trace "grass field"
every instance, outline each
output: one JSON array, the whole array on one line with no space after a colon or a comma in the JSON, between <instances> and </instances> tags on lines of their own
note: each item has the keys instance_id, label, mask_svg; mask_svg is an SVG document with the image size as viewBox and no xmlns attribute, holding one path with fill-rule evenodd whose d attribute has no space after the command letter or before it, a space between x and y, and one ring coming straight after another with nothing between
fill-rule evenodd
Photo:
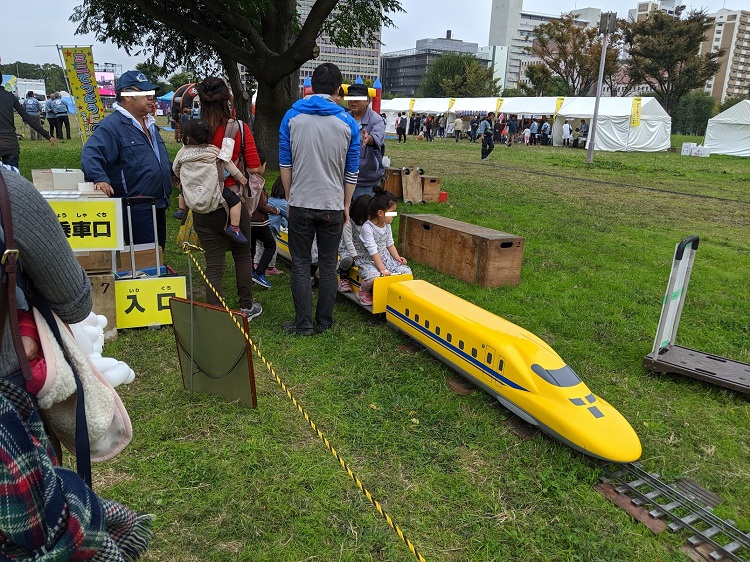
<instances>
[{"instance_id":1,"label":"grass field","mask_svg":"<svg viewBox=\"0 0 750 562\"><path fill-rule=\"evenodd\" d=\"M686 475L725 498L717 513L750 532L750 404L747 397L687 378L651 373L640 366L652 344L676 242L693 233L701 238L678 336L681 345L750 363L750 159L724 157L688 158L677 154L597 153L593 165L585 165L585 151L545 147L497 147L487 162L480 162L480 145L439 140L430 144L410 141L405 145L387 144L393 166L418 165L429 175L441 176L448 203L399 207L399 213L433 213L523 236L526 240L521 285L483 290L414 263L414 274L530 330L552 345L593 391L618 407L643 440L643 467L670 480ZM453 374L424 351L408 349L408 340L342 298L336 307L336 328L313 338L288 337L279 326L293 316L287 264L286 275L272 277L273 289L255 293L266 312L252 323L252 339L336 450L428 561L687 561L679 549L686 535L653 534L593 490L600 473L594 462L542 434L523 441L507 422L513 416L482 391L460 397L445 386ZM105 347L105 354L127 361L138 373L135 383L119 389L134 424L134 442L112 462L95 466L95 487L101 494L156 515L155 538L146 560L205 561L407 561L415 558L341 468L260 362L255 363L260 407L255 411L206 396L189 397L182 387L171 329L122 331L118 341ZM22 141L22 173L37 167L78 167L80 144L72 140L51 148L47 143ZM168 249L167 262L183 274L188 264L175 245ZM236 305L230 264L225 283L230 304ZM177 221L170 221L170 240L176 236Z\"/></svg>"}]
</instances>

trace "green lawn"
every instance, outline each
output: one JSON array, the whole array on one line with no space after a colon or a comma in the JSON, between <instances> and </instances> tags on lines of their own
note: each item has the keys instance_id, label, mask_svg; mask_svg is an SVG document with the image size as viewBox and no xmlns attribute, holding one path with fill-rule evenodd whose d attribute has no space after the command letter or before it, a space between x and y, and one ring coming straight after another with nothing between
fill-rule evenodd
<instances>
[{"instance_id":1,"label":"green lawn","mask_svg":"<svg viewBox=\"0 0 750 562\"><path fill-rule=\"evenodd\" d=\"M411 140L404 146L389 141L387 152L395 166L416 165L442 180L448 203L399 207L399 213L433 213L523 236L527 240L520 286L483 290L414 263L414 274L528 329L550 343L595 393L612 403L631 423L642 440L644 468L672 479L686 475L725 498L717 513L750 532L750 404L747 397L684 377L651 373L640 366L652 344L676 242L693 233L701 237L678 338L681 345L750 363L750 160L729 157L691 158L674 154L596 153L594 165L585 165L585 151L546 147L498 146L486 162L480 162L480 145L439 140L424 144ZM287 275L272 277L273 289L255 293L266 312L252 323L252 339L339 454L427 560L454 561L687 561L679 549L686 535L653 534L593 490L600 472L592 461L542 434L523 441L506 423L513 416L482 391L459 397L445 386L452 373L425 352L405 349L408 340L342 298L336 307L336 329L312 338L288 337L279 326L293 316L287 265ZM146 560L205 561L407 561L415 558L342 469L259 361L255 362L260 407L254 411L207 396L190 397L182 388L171 329L126 331L104 353L126 361L137 371L136 382L119 390L133 420L134 442L112 462L95 466L95 485L99 493L156 515L155 538ZM21 168L27 178L31 168L77 166L81 143L70 141L51 148L47 143L22 141ZM188 261L174 246L167 253L167 262L184 274ZM225 283L230 304L236 305L230 265ZM170 221L170 239L176 237L177 221Z\"/></svg>"}]
</instances>

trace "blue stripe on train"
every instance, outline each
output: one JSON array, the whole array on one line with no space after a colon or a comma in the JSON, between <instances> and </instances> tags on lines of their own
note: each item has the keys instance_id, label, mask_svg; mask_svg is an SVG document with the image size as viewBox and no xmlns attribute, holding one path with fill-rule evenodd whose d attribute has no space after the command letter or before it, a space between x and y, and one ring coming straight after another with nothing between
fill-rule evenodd
<instances>
[{"instance_id":1,"label":"blue stripe on train","mask_svg":"<svg viewBox=\"0 0 750 562\"><path fill-rule=\"evenodd\" d=\"M462 360L471 364L502 384L504 384L514 389L528 392L528 390L500 374L454 346L438 336L399 312L390 306L387 306L387 311L434 341L454 354L459 356Z\"/></svg>"}]
</instances>

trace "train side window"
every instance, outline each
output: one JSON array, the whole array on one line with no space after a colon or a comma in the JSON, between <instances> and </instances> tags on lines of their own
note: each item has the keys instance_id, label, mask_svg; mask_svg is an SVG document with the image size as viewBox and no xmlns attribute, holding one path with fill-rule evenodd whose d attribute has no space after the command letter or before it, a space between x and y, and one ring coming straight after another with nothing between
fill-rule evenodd
<instances>
[{"instance_id":1,"label":"train side window","mask_svg":"<svg viewBox=\"0 0 750 562\"><path fill-rule=\"evenodd\" d=\"M473 358L476 358L478 353L476 348L472 348L471 354Z\"/></svg>"},{"instance_id":2,"label":"train side window","mask_svg":"<svg viewBox=\"0 0 750 562\"><path fill-rule=\"evenodd\" d=\"M464 344L463 340L459 340L459 349L462 350L464 349Z\"/></svg>"},{"instance_id":3,"label":"train side window","mask_svg":"<svg viewBox=\"0 0 750 562\"><path fill-rule=\"evenodd\" d=\"M430 324L429 320L425 320L425 324L424 322L425 328L429 329L430 325Z\"/></svg>"},{"instance_id":4,"label":"train side window","mask_svg":"<svg viewBox=\"0 0 750 562\"><path fill-rule=\"evenodd\" d=\"M492 353L487 353L487 363L490 365L492 365L493 357Z\"/></svg>"},{"instance_id":5,"label":"train side window","mask_svg":"<svg viewBox=\"0 0 750 562\"><path fill-rule=\"evenodd\" d=\"M435 328L435 334L439 336L441 332L440 328L441 327L437 326Z\"/></svg>"},{"instance_id":6,"label":"train side window","mask_svg":"<svg viewBox=\"0 0 750 562\"><path fill-rule=\"evenodd\" d=\"M452 342L452 334L448 332L446 338L449 343Z\"/></svg>"},{"instance_id":7,"label":"train side window","mask_svg":"<svg viewBox=\"0 0 750 562\"><path fill-rule=\"evenodd\" d=\"M502 372L503 370L504 364L504 360L500 359L498 365L498 372Z\"/></svg>"},{"instance_id":8,"label":"train side window","mask_svg":"<svg viewBox=\"0 0 750 562\"><path fill-rule=\"evenodd\" d=\"M419 315L417 314L416 313L414 318L416 323L417 322L418 324L419 320Z\"/></svg>"},{"instance_id":9,"label":"train side window","mask_svg":"<svg viewBox=\"0 0 750 562\"><path fill-rule=\"evenodd\" d=\"M410 309L408 308L406 308L405 310L405 314L408 318L410 314Z\"/></svg>"}]
</instances>

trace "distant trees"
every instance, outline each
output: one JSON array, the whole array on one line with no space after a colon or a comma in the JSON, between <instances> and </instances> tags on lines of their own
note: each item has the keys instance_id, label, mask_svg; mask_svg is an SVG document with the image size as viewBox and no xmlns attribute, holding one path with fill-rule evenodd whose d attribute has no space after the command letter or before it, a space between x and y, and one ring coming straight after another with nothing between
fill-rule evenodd
<instances>
[{"instance_id":1,"label":"distant trees","mask_svg":"<svg viewBox=\"0 0 750 562\"><path fill-rule=\"evenodd\" d=\"M493 68L484 68L481 62L473 56L468 54L447 53L439 58L430 65L422 80L417 94L422 97L480 97L495 96L499 94L498 80L493 78Z\"/></svg>"},{"instance_id":2,"label":"distant trees","mask_svg":"<svg viewBox=\"0 0 750 562\"><path fill-rule=\"evenodd\" d=\"M528 52L539 57L552 73L562 79L565 89L564 94L570 96L582 96L589 95L597 80L602 46L602 40L596 27L584 27L578 20L578 14L568 12L557 19L541 24L534 29L535 39L531 47L527 48ZM607 55L605 73L612 75L616 72L618 51L615 40L607 49Z\"/></svg>"},{"instance_id":3,"label":"distant trees","mask_svg":"<svg viewBox=\"0 0 750 562\"><path fill-rule=\"evenodd\" d=\"M11 63L4 63L3 67L5 74L13 74L20 78L35 79L44 79L47 93L58 91L66 90L66 84L62 67L56 64L46 63L42 65L18 61ZM27 94L24 91L22 95Z\"/></svg>"},{"instance_id":4,"label":"distant trees","mask_svg":"<svg viewBox=\"0 0 750 562\"><path fill-rule=\"evenodd\" d=\"M537 63L526 66L525 73L529 83L519 83L519 88L524 95L536 97L541 96L561 96L566 94L566 89L565 85L560 77L553 74L549 67L542 63Z\"/></svg>"},{"instance_id":5,"label":"distant trees","mask_svg":"<svg viewBox=\"0 0 750 562\"><path fill-rule=\"evenodd\" d=\"M624 26L623 35L626 50L629 56L628 65L629 80L637 84L648 84L653 90L660 103L669 114L676 118L675 112L682 98L692 90L703 87L708 79L714 76L720 67L720 59L726 52L722 49L700 55L699 48L711 26L711 20L704 11L693 10L683 17L684 5L676 8L674 17L660 11L655 12L643 21L629 22Z\"/></svg>"},{"instance_id":6,"label":"distant trees","mask_svg":"<svg viewBox=\"0 0 750 562\"><path fill-rule=\"evenodd\" d=\"M714 99L707 93L700 91L694 91L682 96L672 117L672 132L679 134L690 135L704 135L707 127L707 121L713 116L716 106Z\"/></svg>"},{"instance_id":7,"label":"distant trees","mask_svg":"<svg viewBox=\"0 0 750 562\"><path fill-rule=\"evenodd\" d=\"M736 96L725 99L724 103L722 103L719 109L722 112L745 100L750 100L750 94L745 96Z\"/></svg>"}]
</instances>

